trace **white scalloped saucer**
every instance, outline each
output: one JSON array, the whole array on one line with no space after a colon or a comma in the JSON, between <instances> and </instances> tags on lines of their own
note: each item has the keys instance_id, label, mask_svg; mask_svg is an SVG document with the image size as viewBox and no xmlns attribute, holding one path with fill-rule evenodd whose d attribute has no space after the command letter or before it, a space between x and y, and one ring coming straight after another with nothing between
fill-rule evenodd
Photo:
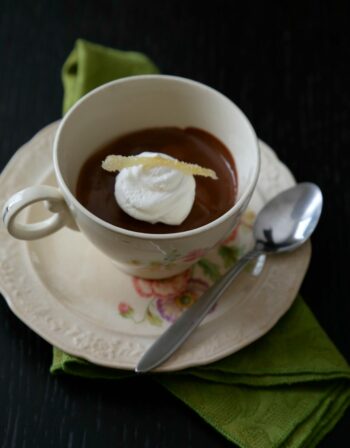
<instances>
[{"instance_id":1,"label":"white scalloped saucer","mask_svg":"<svg viewBox=\"0 0 350 448\"><path fill-rule=\"evenodd\" d=\"M194 268L191 279L186 275L166 283L136 280L122 273L80 233L65 228L51 236L32 242L19 241L9 236L4 228L0 228L0 289L12 311L28 326L47 341L65 351L100 365L124 369L133 369L144 352L188 302L197 298L222 268L222 263L228 263L237 252L246 250L251 233L248 226L242 229L231 246L203 263ZM237 351L265 334L291 306L306 272L312 247L308 243L293 253L268 257L260 276L256 276L244 271L224 295L216 307L187 342L159 370L169 371L212 362ZM41 130L13 156L0 177L0 209L11 194L33 184L55 184L51 159L52 141L59 122L55 122ZM263 204L277 193L295 183L292 175L266 144L260 142L262 153L262 166L257 188L249 208L256 213ZM21 217L25 221L36 221L45 215L44 207L35 205ZM173 295L178 287L180 299Z\"/></svg>"}]
</instances>

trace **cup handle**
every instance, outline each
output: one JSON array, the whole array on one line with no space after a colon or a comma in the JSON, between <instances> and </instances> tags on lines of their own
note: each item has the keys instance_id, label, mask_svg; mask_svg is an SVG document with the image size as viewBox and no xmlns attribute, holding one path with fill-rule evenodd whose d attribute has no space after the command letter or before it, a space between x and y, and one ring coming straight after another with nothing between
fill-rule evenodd
<instances>
[{"instance_id":1,"label":"cup handle","mask_svg":"<svg viewBox=\"0 0 350 448\"><path fill-rule=\"evenodd\" d=\"M29 187L14 194L4 205L2 216L5 226L10 234L17 239L26 240L35 240L49 235L66 225L72 229L79 230L66 204L62 195L58 189L50 186L41 185ZM46 206L54 215L40 222L28 224L24 224L17 222L16 218L20 211L32 204L41 201L45 201Z\"/></svg>"}]
</instances>

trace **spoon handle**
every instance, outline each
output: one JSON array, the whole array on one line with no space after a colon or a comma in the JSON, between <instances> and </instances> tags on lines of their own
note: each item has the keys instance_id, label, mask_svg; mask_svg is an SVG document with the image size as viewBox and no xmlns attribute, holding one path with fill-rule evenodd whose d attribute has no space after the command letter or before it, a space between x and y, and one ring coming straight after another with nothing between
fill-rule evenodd
<instances>
[{"instance_id":1,"label":"spoon handle","mask_svg":"<svg viewBox=\"0 0 350 448\"><path fill-rule=\"evenodd\" d=\"M247 263L262 253L261 248L255 247L240 259L237 264L230 269L200 297L201 298L179 317L153 344L144 354L135 369L136 372L143 373L150 371L162 363L172 355L192 333L216 303L223 293L228 287L233 279L240 273Z\"/></svg>"}]
</instances>

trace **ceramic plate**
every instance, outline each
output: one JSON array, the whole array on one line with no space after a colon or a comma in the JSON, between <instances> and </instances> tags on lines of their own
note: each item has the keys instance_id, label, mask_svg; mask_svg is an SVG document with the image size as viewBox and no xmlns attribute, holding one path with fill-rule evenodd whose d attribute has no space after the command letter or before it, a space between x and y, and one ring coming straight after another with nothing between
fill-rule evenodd
<instances>
[{"instance_id":1,"label":"ceramic plate","mask_svg":"<svg viewBox=\"0 0 350 448\"><path fill-rule=\"evenodd\" d=\"M188 307L229 267L252 245L252 225L255 215L265 202L279 192L295 183L292 175L266 144L260 142L262 154L261 172L256 191L249 206L238 227L222 246L197 262L193 269L171 279L154 281L132 278L122 273L79 232L63 229L51 236L30 242L19 241L9 236L4 228L0 228L0 288L10 308L25 324L50 343L67 352L101 365L124 369L133 369L144 352L167 327ZM259 275L254 275L252 266L245 270L226 292L219 302L188 341L159 370L169 371L212 362L237 351L265 334L291 306L307 269L310 257L310 244L308 243L293 253L269 257ZM43 129L14 155L0 176L0 208L11 194L25 187L35 184L55 185L51 156L52 142L58 126L57 121ZM22 214L23 221L33 222L47 215L45 207L37 204Z\"/></svg>"}]
</instances>

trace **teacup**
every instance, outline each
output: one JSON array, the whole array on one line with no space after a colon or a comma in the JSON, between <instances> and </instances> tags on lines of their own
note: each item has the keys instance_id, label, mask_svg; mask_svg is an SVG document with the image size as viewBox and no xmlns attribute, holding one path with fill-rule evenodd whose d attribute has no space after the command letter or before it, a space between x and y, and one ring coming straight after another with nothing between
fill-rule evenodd
<instances>
[{"instance_id":1,"label":"teacup","mask_svg":"<svg viewBox=\"0 0 350 448\"><path fill-rule=\"evenodd\" d=\"M66 114L59 126L53 145L53 163L59 189L48 186L33 186L14 194L4 206L3 219L9 233L15 238L29 240L45 237L65 226L79 230L123 271L133 276L158 279L173 276L187 269L211 249L225 239L237 224L240 217L246 208L255 188L260 168L260 157L257 137L250 122L235 104L221 93L203 84L180 77L161 75L146 75L130 77L108 83L88 93ZM85 160L100 147L120 135L141 129L167 126L194 127L202 129L218 137L232 153L236 165L238 180L237 200L231 209L217 219L201 227L183 232L163 234L150 234L135 232L118 227L106 222L94 215L77 200L75 193L78 175ZM38 201L44 201L53 215L42 222L31 224L20 223L16 216L21 210Z\"/></svg>"}]
</instances>

